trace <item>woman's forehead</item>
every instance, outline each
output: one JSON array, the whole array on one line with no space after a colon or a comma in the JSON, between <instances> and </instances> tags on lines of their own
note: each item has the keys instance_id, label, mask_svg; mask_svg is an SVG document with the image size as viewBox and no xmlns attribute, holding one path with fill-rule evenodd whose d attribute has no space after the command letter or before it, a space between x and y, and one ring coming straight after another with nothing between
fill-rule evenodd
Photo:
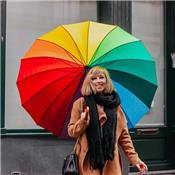
<instances>
[{"instance_id":1,"label":"woman's forehead","mask_svg":"<svg viewBox=\"0 0 175 175\"><path fill-rule=\"evenodd\" d=\"M101 75L101 74L105 75L103 70L95 70L90 74L93 75Z\"/></svg>"},{"instance_id":2,"label":"woman's forehead","mask_svg":"<svg viewBox=\"0 0 175 175\"><path fill-rule=\"evenodd\" d=\"M91 77L96 76L104 76L106 75L102 72L97 71L99 72L94 72L90 75Z\"/></svg>"}]
</instances>

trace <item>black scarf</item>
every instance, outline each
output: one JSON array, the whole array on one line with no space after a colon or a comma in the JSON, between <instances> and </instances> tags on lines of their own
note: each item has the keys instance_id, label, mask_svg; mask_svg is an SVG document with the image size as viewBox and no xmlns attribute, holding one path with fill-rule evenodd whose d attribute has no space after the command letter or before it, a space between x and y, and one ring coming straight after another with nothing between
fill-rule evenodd
<instances>
[{"instance_id":1,"label":"black scarf","mask_svg":"<svg viewBox=\"0 0 175 175\"><path fill-rule=\"evenodd\" d=\"M113 160L114 158L114 152L116 135L117 115L116 108L120 103L120 99L117 93L115 92L110 93L112 94L107 94L101 95L99 94L87 96L83 97L85 98L86 105L89 106L90 121L89 125L86 130L87 137L88 141L90 157L90 165L95 169L102 169L106 160ZM102 106L104 106L104 112L106 113L107 119L102 128L100 126L99 118L96 104L98 104Z\"/></svg>"}]
</instances>

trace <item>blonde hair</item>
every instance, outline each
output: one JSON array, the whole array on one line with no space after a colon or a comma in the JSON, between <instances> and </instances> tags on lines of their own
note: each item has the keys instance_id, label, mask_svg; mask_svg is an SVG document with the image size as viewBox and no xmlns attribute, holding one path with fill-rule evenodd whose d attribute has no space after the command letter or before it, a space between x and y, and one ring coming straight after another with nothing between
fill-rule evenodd
<instances>
[{"instance_id":1,"label":"blonde hair","mask_svg":"<svg viewBox=\"0 0 175 175\"><path fill-rule=\"evenodd\" d=\"M81 90L82 95L85 96L91 95L93 92L92 88L90 84L91 80L92 77L98 74L104 74L104 75L106 79L106 86L104 90L104 93L109 94L107 93L112 93L114 91L114 87L112 83L111 79L109 75L109 73L105 68L98 66L91 68L87 74L84 80ZM94 93L96 93L95 91Z\"/></svg>"}]
</instances>

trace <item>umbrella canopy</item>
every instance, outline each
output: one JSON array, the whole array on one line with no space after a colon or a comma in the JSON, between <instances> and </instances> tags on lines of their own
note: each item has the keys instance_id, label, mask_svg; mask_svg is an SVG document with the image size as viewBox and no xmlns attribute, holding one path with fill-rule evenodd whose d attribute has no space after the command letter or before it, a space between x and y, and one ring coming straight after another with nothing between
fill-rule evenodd
<instances>
[{"instance_id":1,"label":"umbrella canopy","mask_svg":"<svg viewBox=\"0 0 175 175\"><path fill-rule=\"evenodd\" d=\"M21 60L21 63L19 73L17 80L17 85L20 95L22 105L32 117L37 124L58 136L63 137L67 137L67 124L69 120L71 108L74 101L81 96L80 89L84 78L86 74L86 68L97 66L102 66L108 69L114 85L121 98L121 104L127 118L129 128L134 127L141 117L149 111L157 87L157 83L155 67L155 63L151 56L141 41L118 26L104 24L90 21L84 22L59 26L47 33L37 39Z\"/></svg>"}]
</instances>

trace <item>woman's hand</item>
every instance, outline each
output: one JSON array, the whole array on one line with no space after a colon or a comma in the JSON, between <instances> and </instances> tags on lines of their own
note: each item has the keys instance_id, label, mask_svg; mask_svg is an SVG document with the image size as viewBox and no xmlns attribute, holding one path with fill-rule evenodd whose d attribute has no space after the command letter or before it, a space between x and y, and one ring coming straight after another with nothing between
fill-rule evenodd
<instances>
[{"instance_id":1,"label":"woman's hand","mask_svg":"<svg viewBox=\"0 0 175 175\"><path fill-rule=\"evenodd\" d=\"M81 119L85 120L86 122L87 120L88 125L90 120L89 113L89 107L87 107L83 110L85 111L81 113Z\"/></svg>"},{"instance_id":2,"label":"woman's hand","mask_svg":"<svg viewBox=\"0 0 175 175\"><path fill-rule=\"evenodd\" d=\"M141 161L140 163L136 164L137 169L140 171L140 174L144 173L148 171L148 169L147 165L143 162Z\"/></svg>"}]
</instances>

